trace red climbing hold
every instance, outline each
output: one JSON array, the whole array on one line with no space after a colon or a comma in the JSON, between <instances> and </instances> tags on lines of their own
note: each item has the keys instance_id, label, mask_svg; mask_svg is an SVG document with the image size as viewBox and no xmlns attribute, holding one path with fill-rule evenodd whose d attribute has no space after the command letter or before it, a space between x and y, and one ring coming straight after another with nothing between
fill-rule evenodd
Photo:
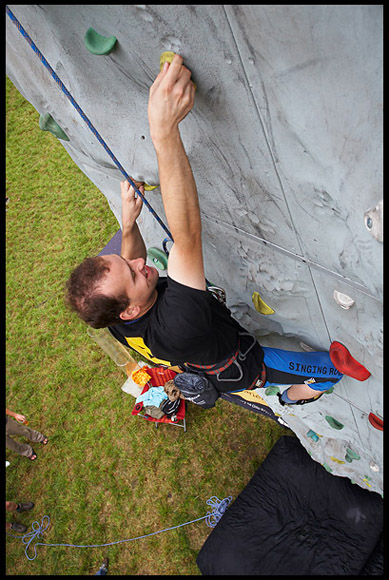
<instances>
[{"instance_id":1,"label":"red climbing hold","mask_svg":"<svg viewBox=\"0 0 389 580\"><path fill-rule=\"evenodd\" d=\"M338 371L346 375L361 381L363 381L370 377L371 373L360 363L354 359L346 347L339 342L335 341L331 343L329 352L331 361Z\"/></svg>"},{"instance_id":2,"label":"red climbing hold","mask_svg":"<svg viewBox=\"0 0 389 580\"><path fill-rule=\"evenodd\" d=\"M368 418L372 426L379 430L383 431L383 420L371 412L370 411Z\"/></svg>"}]
</instances>

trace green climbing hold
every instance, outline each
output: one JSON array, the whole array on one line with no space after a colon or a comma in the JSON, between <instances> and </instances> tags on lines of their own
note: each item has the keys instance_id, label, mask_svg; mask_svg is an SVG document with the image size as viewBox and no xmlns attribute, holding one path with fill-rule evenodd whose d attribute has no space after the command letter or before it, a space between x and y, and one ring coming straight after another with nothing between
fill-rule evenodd
<instances>
[{"instance_id":1,"label":"green climbing hold","mask_svg":"<svg viewBox=\"0 0 389 580\"><path fill-rule=\"evenodd\" d=\"M332 417L330 416L325 416L326 421L328 422L331 427L337 430L340 430L344 428L344 425Z\"/></svg>"},{"instance_id":2,"label":"green climbing hold","mask_svg":"<svg viewBox=\"0 0 389 580\"><path fill-rule=\"evenodd\" d=\"M98 33L92 28L89 28L86 33L84 37L84 44L88 51L95 55L108 55L114 48L118 39L114 36L105 37Z\"/></svg>"},{"instance_id":3,"label":"green climbing hold","mask_svg":"<svg viewBox=\"0 0 389 580\"><path fill-rule=\"evenodd\" d=\"M345 460L350 463L354 460L359 460L360 458L360 456L355 452L349 448L347 448L346 453Z\"/></svg>"},{"instance_id":4,"label":"green climbing hold","mask_svg":"<svg viewBox=\"0 0 389 580\"><path fill-rule=\"evenodd\" d=\"M70 141L66 134L50 114L46 113L45 115L41 115L39 121L39 126L42 131L47 131L51 133L56 137L63 140Z\"/></svg>"},{"instance_id":5,"label":"green climbing hold","mask_svg":"<svg viewBox=\"0 0 389 580\"><path fill-rule=\"evenodd\" d=\"M274 385L271 385L265 389L265 394L269 396L276 395L280 390L278 386Z\"/></svg>"},{"instance_id":6,"label":"green climbing hold","mask_svg":"<svg viewBox=\"0 0 389 580\"><path fill-rule=\"evenodd\" d=\"M147 250L147 255L152 261L157 268L161 270L167 270L168 260L167 256L164 251L160 249L155 247L152 247Z\"/></svg>"},{"instance_id":7,"label":"green climbing hold","mask_svg":"<svg viewBox=\"0 0 389 580\"><path fill-rule=\"evenodd\" d=\"M322 464L325 469L330 473L333 471L331 467L325 462Z\"/></svg>"}]
</instances>

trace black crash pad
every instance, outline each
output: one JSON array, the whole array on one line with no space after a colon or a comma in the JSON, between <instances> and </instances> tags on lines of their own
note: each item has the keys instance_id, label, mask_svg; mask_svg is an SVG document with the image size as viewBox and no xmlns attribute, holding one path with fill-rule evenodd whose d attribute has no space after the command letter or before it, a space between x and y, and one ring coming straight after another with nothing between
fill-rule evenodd
<instances>
[{"instance_id":1,"label":"black crash pad","mask_svg":"<svg viewBox=\"0 0 389 580\"><path fill-rule=\"evenodd\" d=\"M283 435L278 441L242 492L227 510L202 547L197 558L197 565L203 575L371 575L382 574L382 551L383 501L380 495L363 489L346 478L332 475L310 457L297 438Z\"/></svg>"}]
</instances>

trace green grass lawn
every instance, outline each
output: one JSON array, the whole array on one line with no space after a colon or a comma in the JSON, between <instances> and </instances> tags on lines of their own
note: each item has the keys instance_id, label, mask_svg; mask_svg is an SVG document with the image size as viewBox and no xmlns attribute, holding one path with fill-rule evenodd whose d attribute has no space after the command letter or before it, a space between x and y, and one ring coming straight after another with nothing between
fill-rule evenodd
<instances>
[{"instance_id":1,"label":"green grass lawn","mask_svg":"<svg viewBox=\"0 0 389 580\"><path fill-rule=\"evenodd\" d=\"M6 449L6 458L11 464L6 470L6 500L35 501L35 509L22 514L7 514L7 521L15 520L28 526L48 515L51 523L40 542L92 545L125 540L190 521L207 514L206 500L212 496L236 498L280 436L293 433L272 421L219 399L215 408L205 411L189 403L187 409L188 431L163 424L157 430L151 423L130 415L135 399L120 389L127 377L87 334L85 325L64 307L63 288L70 271L86 256L95 255L105 246L119 227L103 195L78 168L55 137L39 130L39 115L6 78L6 194L9 199L6 215L6 405L10 410L25 414L31 427L49 436L49 445L34 444L38 457L35 463ZM166 533L139 540L102 548L37 547L37 558L31 562L26 558L21 540L6 536L6 575L88 575L96 572L105 556L110 558L109 575L200 575L195 559L211 529L202 521Z\"/></svg>"}]
</instances>

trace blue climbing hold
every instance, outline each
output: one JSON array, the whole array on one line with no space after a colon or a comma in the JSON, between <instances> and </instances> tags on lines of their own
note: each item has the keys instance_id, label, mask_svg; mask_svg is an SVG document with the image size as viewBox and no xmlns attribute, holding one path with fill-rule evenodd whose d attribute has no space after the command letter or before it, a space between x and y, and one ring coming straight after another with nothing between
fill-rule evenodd
<instances>
[{"instance_id":1,"label":"blue climbing hold","mask_svg":"<svg viewBox=\"0 0 389 580\"><path fill-rule=\"evenodd\" d=\"M307 432L306 436L310 438L315 442L317 442L319 439L318 435L312 430L311 429Z\"/></svg>"}]
</instances>

